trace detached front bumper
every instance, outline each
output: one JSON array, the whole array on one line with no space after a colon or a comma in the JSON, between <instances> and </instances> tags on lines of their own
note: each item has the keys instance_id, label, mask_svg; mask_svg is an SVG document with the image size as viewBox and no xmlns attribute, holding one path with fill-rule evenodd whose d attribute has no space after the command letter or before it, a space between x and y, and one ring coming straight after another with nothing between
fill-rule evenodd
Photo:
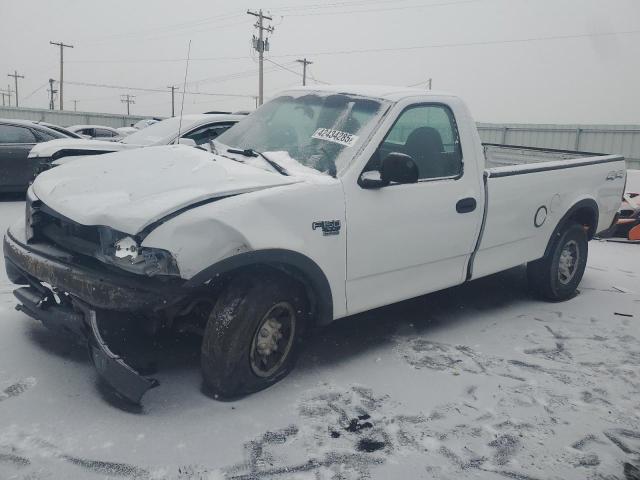
<instances>
[{"instance_id":1,"label":"detached front bumper","mask_svg":"<svg viewBox=\"0 0 640 480\"><path fill-rule=\"evenodd\" d=\"M158 385L158 381L140 374L110 350L100 333L96 311L87 305L75 300L67 304L59 304L54 301L53 293L45 287L36 285L17 289L13 292L19 302L16 308L37 320L41 321L47 328L71 336L79 343L87 345L91 358L98 373L104 381L114 389L120 396L133 403L139 404L144 394L150 389Z\"/></svg>"},{"instance_id":2,"label":"detached front bumper","mask_svg":"<svg viewBox=\"0 0 640 480\"><path fill-rule=\"evenodd\" d=\"M109 310L139 312L156 312L174 303L184 296L180 285L164 285L152 279L136 279L129 275L119 274L74 263L71 255L47 245L28 245L18 240L8 231L3 243L6 268L9 279L14 283L27 286L16 289L14 293L20 304L15 308L42 322L46 327L71 336L88 347L90 355L98 373L119 395L134 403L139 403L146 391L158 385L156 380L141 375L108 347L100 333L98 317L101 310ZM56 291L57 295L43 283L51 285Z\"/></svg>"}]
</instances>

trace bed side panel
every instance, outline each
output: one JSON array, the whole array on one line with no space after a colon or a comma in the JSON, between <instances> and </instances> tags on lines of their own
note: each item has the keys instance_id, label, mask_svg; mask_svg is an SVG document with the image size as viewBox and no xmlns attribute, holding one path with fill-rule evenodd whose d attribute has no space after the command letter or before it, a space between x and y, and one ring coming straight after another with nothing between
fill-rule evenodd
<instances>
[{"instance_id":1,"label":"bed side panel","mask_svg":"<svg viewBox=\"0 0 640 480\"><path fill-rule=\"evenodd\" d=\"M488 209L485 229L473 267L473 279L510 268L542 257L553 230L568 210L579 201L586 199L594 199L599 206L598 231L608 228L618 210L624 183L624 160L600 163L553 170L492 177L490 168L487 185L488 191ZM537 168L545 164L536 164Z\"/></svg>"}]
</instances>

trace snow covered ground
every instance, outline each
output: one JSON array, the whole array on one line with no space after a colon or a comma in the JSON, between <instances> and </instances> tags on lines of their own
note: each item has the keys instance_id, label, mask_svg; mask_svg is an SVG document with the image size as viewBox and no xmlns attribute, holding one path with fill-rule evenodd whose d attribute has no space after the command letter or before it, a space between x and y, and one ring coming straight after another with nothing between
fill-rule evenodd
<instances>
[{"instance_id":1,"label":"snow covered ground","mask_svg":"<svg viewBox=\"0 0 640 480\"><path fill-rule=\"evenodd\" d=\"M55 336L14 308L15 301L3 267L0 272L0 478L37 479L106 478L142 479L295 478L303 479L410 478L461 479L623 479L622 464L640 456L640 246L592 241L588 267L578 296L566 303L544 303L529 299L522 269L516 269L449 290L345 319L318 333L308 344L297 369L285 380L270 389L236 402L219 402L202 394L196 343L190 338L161 342L158 378L162 385L148 393L141 411L123 408L96 382L96 375L85 352ZM0 201L0 229L23 213L23 201Z\"/></svg>"}]
</instances>

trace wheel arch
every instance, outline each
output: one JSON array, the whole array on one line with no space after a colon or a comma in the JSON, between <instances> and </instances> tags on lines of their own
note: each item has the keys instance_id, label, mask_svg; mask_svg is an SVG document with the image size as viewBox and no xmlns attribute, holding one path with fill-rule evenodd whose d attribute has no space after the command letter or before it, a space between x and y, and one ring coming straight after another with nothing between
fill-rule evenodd
<instances>
[{"instance_id":1,"label":"wheel arch","mask_svg":"<svg viewBox=\"0 0 640 480\"><path fill-rule=\"evenodd\" d=\"M597 230L599 215L599 209L596 201L591 198L586 198L577 202L571 207L567 211L560 220L553 231L547 244L544 254L545 258L549 254L554 240L569 223L575 222L587 227L587 236L589 241L593 238Z\"/></svg>"},{"instance_id":2,"label":"wheel arch","mask_svg":"<svg viewBox=\"0 0 640 480\"><path fill-rule=\"evenodd\" d=\"M330 283L321 268L311 259L305 255L291 250L279 249L266 249L241 253L220 261L200 271L185 283L185 288L197 288L220 276L231 276L250 267L266 267L278 270L293 278L303 284L310 301L316 324L323 325L330 323L333 319L333 301Z\"/></svg>"}]
</instances>

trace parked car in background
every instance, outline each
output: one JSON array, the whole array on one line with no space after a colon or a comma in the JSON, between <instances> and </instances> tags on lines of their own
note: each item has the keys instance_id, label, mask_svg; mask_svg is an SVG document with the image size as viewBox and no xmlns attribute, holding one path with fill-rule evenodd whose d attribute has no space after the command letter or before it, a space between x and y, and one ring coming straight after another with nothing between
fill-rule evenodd
<instances>
[{"instance_id":1,"label":"parked car in background","mask_svg":"<svg viewBox=\"0 0 640 480\"><path fill-rule=\"evenodd\" d=\"M57 125L42 121L34 121L35 124L43 126L49 128L58 132L70 138L83 138L78 134L58 125Z\"/></svg>"},{"instance_id":2,"label":"parked car in background","mask_svg":"<svg viewBox=\"0 0 640 480\"><path fill-rule=\"evenodd\" d=\"M35 144L57 139L72 139L57 131L40 124L26 120L0 119L0 192L16 192L25 191L32 178L36 161L27 157L30 151Z\"/></svg>"},{"instance_id":3,"label":"parked car in background","mask_svg":"<svg viewBox=\"0 0 640 480\"><path fill-rule=\"evenodd\" d=\"M134 127L120 127L116 129L119 133L120 133L122 137L125 137L132 134L140 130Z\"/></svg>"},{"instance_id":4,"label":"parked car in background","mask_svg":"<svg viewBox=\"0 0 640 480\"><path fill-rule=\"evenodd\" d=\"M134 128L140 130L159 122L162 119L153 118L149 118L151 119L146 119L140 120L131 126Z\"/></svg>"},{"instance_id":5,"label":"parked car in background","mask_svg":"<svg viewBox=\"0 0 640 480\"><path fill-rule=\"evenodd\" d=\"M114 128L104 126L90 125L76 125L68 127L67 129L87 139L98 140L114 142L122 139L123 135Z\"/></svg>"},{"instance_id":6,"label":"parked car in background","mask_svg":"<svg viewBox=\"0 0 640 480\"><path fill-rule=\"evenodd\" d=\"M32 149L28 157L39 165L35 174L48 168L76 159L73 157L101 154L143 147L184 143L194 146L207 144L234 124L247 117L239 115L220 115L192 114L183 116L181 122L179 117L174 117L164 120L128 136L116 142L107 142L83 139L70 139L58 140L39 145Z\"/></svg>"}]
</instances>

